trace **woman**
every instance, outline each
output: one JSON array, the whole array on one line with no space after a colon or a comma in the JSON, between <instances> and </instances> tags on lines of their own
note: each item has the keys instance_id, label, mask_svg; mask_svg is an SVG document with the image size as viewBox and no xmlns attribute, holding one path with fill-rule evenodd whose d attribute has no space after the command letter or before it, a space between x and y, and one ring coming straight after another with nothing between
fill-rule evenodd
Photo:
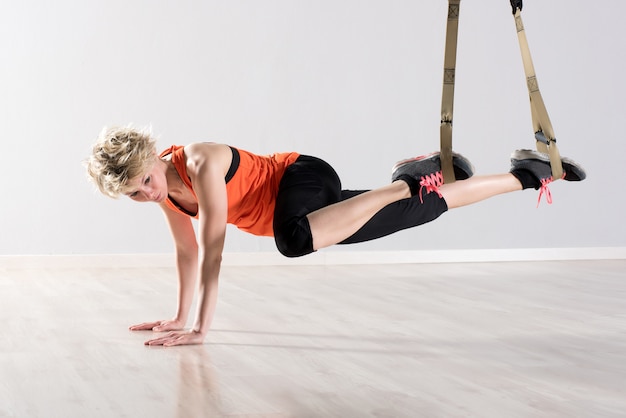
<instances>
[{"instance_id":1,"label":"woman","mask_svg":"<svg viewBox=\"0 0 626 418\"><path fill-rule=\"evenodd\" d=\"M154 139L148 131L129 128L103 129L86 164L89 177L104 194L113 197L125 195L138 202L157 202L164 211L175 243L179 287L177 312L173 319L134 325L131 330L172 331L165 335L145 342L149 345L201 344L210 328L217 301L218 280L227 222L255 235L274 236L278 250L287 257L301 256L332 245L367 241L434 220L446 210L474 203L499 194L530 188L540 189L550 198L547 186L552 180L548 156L534 151L520 150L513 153L511 172L503 174L473 177L473 167L467 159L455 152L453 159L456 183L443 184L438 153L402 161L393 167L392 184L370 191L342 190L339 178L331 166L318 158L292 153L259 156L227 145L214 143L195 143L185 146L172 146L157 156ZM563 157L564 180L579 181L586 177L583 168ZM184 330L193 297L196 279L199 283L198 309L192 330ZM198 218L198 238L192 226L191 217Z\"/></svg>"}]
</instances>

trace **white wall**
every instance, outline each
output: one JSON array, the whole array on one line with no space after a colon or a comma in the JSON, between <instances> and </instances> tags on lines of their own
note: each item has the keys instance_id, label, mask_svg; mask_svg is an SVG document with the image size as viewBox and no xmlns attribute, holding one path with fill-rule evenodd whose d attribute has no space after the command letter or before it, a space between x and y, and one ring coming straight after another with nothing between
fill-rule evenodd
<instances>
[{"instance_id":1,"label":"white wall","mask_svg":"<svg viewBox=\"0 0 626 418\"><path fill-rule=\"evenodd\" d=\"M377 187L388 182L390 166L398 159L437 149L447 1L282 0L211 1L120 0L3 2L0 18L0 120L2 136L0 254L164 253L173 249L157 206L109 199L95 193L85 177L81 163L102 126L112 124L152 124L162 146L199 140L222 141L260 153L293 150L323 157L338 170L347 188ZM623 138L625 39L620 29L626 8L624 1L527 1L523 16L542 91L563 153L583 163L590 177L579 185L559 182L552 187L555 204L535 208L537 193L528 190L448 213L434 223L375 242L349 247L349 251L553 247L626 247L625 199L621 182L626 148ZM480 174L509 170L508 155L515 148L534 148L524 76L508 0L483 0L462 2L455 110L455 149L471 158ZM272 239L251 237L232 228L227 239L227 252L272 251Z\"/></svg>"}]
</instances>

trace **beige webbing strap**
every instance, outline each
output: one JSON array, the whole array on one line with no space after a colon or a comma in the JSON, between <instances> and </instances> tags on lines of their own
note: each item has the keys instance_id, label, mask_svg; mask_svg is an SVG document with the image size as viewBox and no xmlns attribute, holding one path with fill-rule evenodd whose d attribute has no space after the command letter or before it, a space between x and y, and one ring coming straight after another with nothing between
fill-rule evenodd
<instances>
[{"instance_id":1,"label":"beige webbing strap","mask_svg":"<svg viewBox=\"0 0 626 418\"><path fill-rule=\"evenodd\" d=\"M451 183L455 181L454 169L452 158L452 129L454 96L455 74L457 47L460 0L449 0L445 50L442 102L440 134L440 157L444 183Z\"/></svg>"},{"instance_id":2,"label":"beige webbing strap","mask_svg":"<svg viewBox=\"0 0 626 418\"><path fill-rule=\"evenodd\" d=\"M543 100L540 92L528 44L521 16L521 7L518 6L514 12L515 22L521 51L530 99L532 122L536 140L536 146L538 151L549 155L551 164L552 175L555 180L561 179L563 172L561 160L552 126Z\"/></svg>"}]
</instances>

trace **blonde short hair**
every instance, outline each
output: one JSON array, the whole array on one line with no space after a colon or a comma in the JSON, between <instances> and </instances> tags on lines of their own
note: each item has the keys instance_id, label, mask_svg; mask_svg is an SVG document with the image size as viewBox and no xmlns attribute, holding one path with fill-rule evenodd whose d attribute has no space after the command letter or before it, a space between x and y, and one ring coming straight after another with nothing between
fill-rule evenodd
<instances>
[{"instance_id":1,"label":"blonde short hair","mask_svg":"<svg viewBox=\"0 0 626 418\"><path fill-rule=\"evenodd\" d=\"M85 163L89 179L97 186L102 193L110 197L115 198L129 190L127 185L129 180L144 174L150 169L156 158L156 141L153 137L150 128L138 129L128 126L126 127L112 127L103 129L93 147L92 153Z\"/></svg>"}]
</instances>

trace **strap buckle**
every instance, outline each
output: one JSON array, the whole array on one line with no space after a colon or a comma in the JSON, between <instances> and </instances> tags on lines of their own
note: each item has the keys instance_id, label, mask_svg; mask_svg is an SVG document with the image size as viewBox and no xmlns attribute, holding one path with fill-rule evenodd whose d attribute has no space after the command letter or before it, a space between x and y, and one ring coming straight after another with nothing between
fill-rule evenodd
<instances>
[{"instance_id":1,"label":"strap buckle","mask_svg":"<svg viewBox=\"0 0 626 418\"><path fill-rule=\"evenodd\" d=\"M535 139L539 142L541 142L549 146L552 143L556 143L556 138L552 139L548 139L543 132L544 131L538 131L536 132L535 133Z\"/></svg>"}]
</instances>

